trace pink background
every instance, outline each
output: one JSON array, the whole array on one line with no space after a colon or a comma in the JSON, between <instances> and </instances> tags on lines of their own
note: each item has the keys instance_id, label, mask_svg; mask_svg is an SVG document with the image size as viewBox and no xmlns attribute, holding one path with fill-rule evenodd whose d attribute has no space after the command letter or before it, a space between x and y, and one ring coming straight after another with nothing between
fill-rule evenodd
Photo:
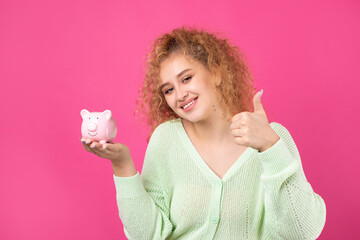
<instances>
[{"instance_id":1,"label":"pink background","mask_svg":"<svg viewBox=\"0 0 360 240\"><path fill-rule=\"evenodd\" d=\"M327 222L319 239L354 239L360 237L358 229L360 208L358 140L359 132L359 102L357 98L359 87L360 2L355 0L321 1L191 1L187 0L171 1L80 1L12 0L0 2L0 106L1 112L0 139L0 239L125 239L116 204L115 190L110 162L84 151L79 139L81 122L80 110L100 111L111 109L118 125L118 134L115 141L129 145L137 170L141 171L146 145L146 129L133 116L138 89L143 79L146 50L158 35L184 24L221 32L242 49L246 55L258 90L264 89L263 104L270 120L283 124L291 133L301 154L304 171L315 192L325 200L327 208Z\"/></svg>"}]
</instances>

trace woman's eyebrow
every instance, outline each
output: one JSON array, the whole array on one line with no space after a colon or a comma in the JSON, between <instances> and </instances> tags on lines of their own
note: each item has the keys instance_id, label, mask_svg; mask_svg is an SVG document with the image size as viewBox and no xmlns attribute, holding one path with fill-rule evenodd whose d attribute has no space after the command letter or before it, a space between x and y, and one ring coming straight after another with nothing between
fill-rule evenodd
<instances>
[{"instance_id":1,"label":"woman's eyebrow","mask_svg":"<svg viewBox=\"0 0 360 240\"><path fill-rule=\"evenodd\" d=\"M190 69L186 69L184 70L178 74L177 73L177 78L179 78L185 73L188 71L192 70Z\"/></svg>"},{"instance_id":2,"label":"woman's eyebrow","mask_svg":"<svg viewBox=\"0 0 360 240\"><path fill-rule=\"evenodd\" d=\"M177 75L176 77L179 78L188 71L193 70L191 69L186 69L182 71L178 74ZM169 82L167 82L163 84L160 86L160 90L161 89L165 86L169 84Z\"/></svg>"}]
</instances>

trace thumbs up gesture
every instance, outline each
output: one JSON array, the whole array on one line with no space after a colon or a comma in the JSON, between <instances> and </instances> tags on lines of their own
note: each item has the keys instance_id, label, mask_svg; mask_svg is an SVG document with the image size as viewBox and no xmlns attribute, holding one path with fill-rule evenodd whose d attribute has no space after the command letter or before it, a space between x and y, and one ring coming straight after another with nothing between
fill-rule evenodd
<instances>
[{"instance_id":1,"label":"thumbs up gesture","mask_svg":"<svg viewBox=\"0 0 360 240\"><path fill-rule=\"evenodd\" d=\"M261 97L262 91L256 93L253 99L254 108L254 112L242 112L237 114L232 118L232 122L230 126L231 133L234 137L234 140L237 144L247 146L256 149L260 152L262 152L272 147L280 138L276 133L271 127L268 121L267 116L261 102Z\"/></svg>"}]
</instances>

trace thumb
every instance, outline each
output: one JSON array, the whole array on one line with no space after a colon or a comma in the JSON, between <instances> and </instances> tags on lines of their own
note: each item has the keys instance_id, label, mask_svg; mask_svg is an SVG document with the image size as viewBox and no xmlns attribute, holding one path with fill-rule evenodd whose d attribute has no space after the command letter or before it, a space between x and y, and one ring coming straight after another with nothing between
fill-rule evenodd
<instances>
[{"instance_id":1,"label":"thumb","mask_svg":"<svg viewBox=\"0 0 360 240\"><path fill-rule=\"evenodd\" d=\"M266 114L261 101L261 97L263 93L263 88L262 90L256 93L253 99L254 108L254 112Z\"/></svg>"}]
</instances>

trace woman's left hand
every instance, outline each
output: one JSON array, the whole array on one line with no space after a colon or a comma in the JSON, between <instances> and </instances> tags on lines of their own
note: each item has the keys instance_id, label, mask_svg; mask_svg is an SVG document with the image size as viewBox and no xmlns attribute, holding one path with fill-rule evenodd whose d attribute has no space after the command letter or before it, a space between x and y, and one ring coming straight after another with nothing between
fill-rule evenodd
<instances>
[{"instance_id":1,"label":"woman's left hand","mask_svg":"<svg viewBox=\"0 0 360 240\"><path fill-rule=\"evenodd\" d=\"M261 91L257 92L253 98L254 108L254 112L242 112L237 114L232 118L232 122L230 126L231 132L234 137L234 140L237 144L247 146L256 149L260 152L262 152L272 147L280 138L276 133L271 127L268 121L267 116L261 102L261 96L260 98Z\"/></svg>"}]
</instances>

